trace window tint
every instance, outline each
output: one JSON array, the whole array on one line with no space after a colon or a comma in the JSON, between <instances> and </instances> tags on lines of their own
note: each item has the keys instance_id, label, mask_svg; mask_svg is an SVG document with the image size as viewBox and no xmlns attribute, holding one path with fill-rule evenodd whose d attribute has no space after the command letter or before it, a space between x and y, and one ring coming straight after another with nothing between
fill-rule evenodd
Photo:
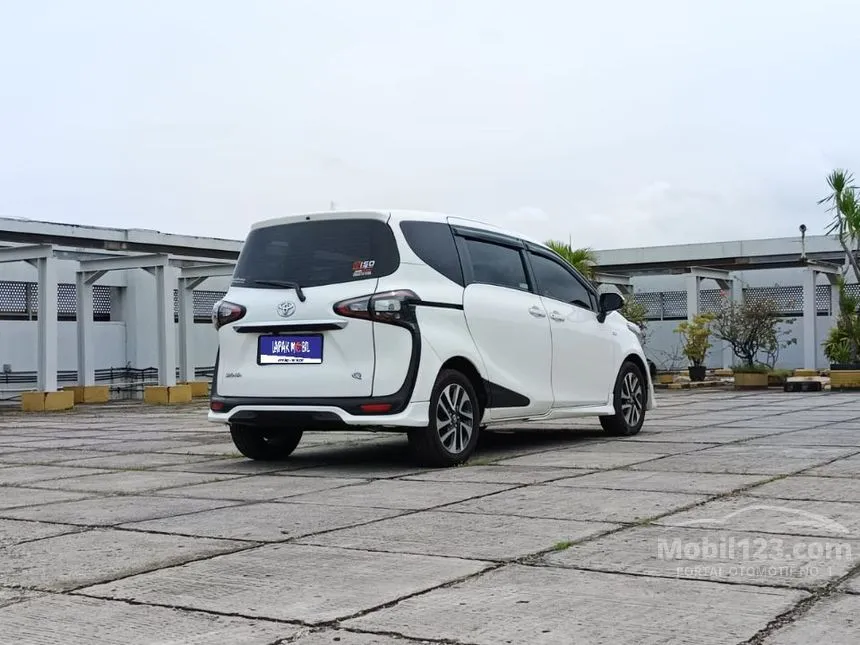
<instances>
[{"instance_id":1,"label":"window tint","mask_svg":"<svg viewBox=\"0 0 860 645\"><path fill-rule=\"evenodd\" d=\"M593 310L593 298L589 290L569 271L557 262L543 256L535 254L529 254L535 277L538 291L540 295L555 299L566 303L578 305Z\"/></svg>"},{"instance_id":2,"label":"window tint","mask_svg":"<svg viewBox=\"0 0 860 645\"><path fill-rule=\"evenodd\" d=\"M245 287L278 288L274 285L261 284L261 281L293 281L305 288L381 277L392 274L399 266L399 254L393 233L386 223L369 219L333 220L305 221L254 229L248 235L237 263L232 284Z\"/></svg>"},{"instance_id":3,"label":"window tint","mask_svg":"<svg viewBox=\"0 0 860 645\"><path fill-rule=\"evenodd\" d=\"M461 265L453 234L450 227L446 224L437 222L411 221L403 221L400 226L408 244L418 257L428 265L449 279L460 285L464 284Z\"/></svg>"},{"instance_id":4,"label":"window tint","mask_svg":"<svg viewBox=\"0 0 860 645\"><path fill-rule=\"evenodd\" d=\"M516 249L487 242L467 239L465 243L469 253L473 275L473 282L495 285L520 290L528 290L528 283L520 252Z\"/></svg>"}]
</instances>

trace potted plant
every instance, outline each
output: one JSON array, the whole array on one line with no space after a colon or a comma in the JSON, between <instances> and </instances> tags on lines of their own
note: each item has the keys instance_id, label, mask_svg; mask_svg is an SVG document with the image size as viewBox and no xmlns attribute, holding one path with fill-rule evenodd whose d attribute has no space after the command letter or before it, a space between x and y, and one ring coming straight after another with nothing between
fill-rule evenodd
<instances>
[{"instance_id":1,"label":"potted plant","mask_svg":"<svg viewBox=\"0 0 860 645\"><path fill-rule=\"evenodd\" d=\"M829 331L826 339L823 344L823 350L830 363L831 388L851 388L860 387L860 359L858 359L858 347L860 347L860 297L847 294L845 280L840 276L837 281L839 292L839 312L836 323Z\"/></svg>"},{"instance_id":2,"label":"potted plant","mask_svg":"<svg viewBox=\"0 0 860 645\"><path fill-rule=\"evenodd\" d=\"M780 328L780 322L789 325L795 321L791 319L781 320L779 305L772 299L760 299L750 300L739 303L723 298L719 311L714 320L712 328L714 337L729 343L736 357L741 358L741 363L733 366L735 389L768 388L769 373L775 364L780 349L797 341L790 336L790 331ZM758 360L759 354L764 354L769 362L765 363Z\"/></svg>"},{"instance_id":3,"label":"potted plant","mask_svg":"<svg viewBox=\"0 0 860 645\"><path fill-rule=\"evenodd\" d=\"M706 370L704 361L711 344L709 340L711 333L710 325L714 318L713 314L706 313L695 315L692 321L684 321L677 326L675 331L681 335L683 343L682 352L690 362L688 370L691 381L701 381L705 380Z\"/></svg>"}]
</instances>

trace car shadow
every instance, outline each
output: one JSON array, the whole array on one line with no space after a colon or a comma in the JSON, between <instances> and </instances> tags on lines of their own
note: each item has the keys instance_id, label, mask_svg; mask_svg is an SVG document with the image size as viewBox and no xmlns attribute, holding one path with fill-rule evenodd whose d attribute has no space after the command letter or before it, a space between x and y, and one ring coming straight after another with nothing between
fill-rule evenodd
<instances>
[{"instance_id":1,"label":"car shadow","mask_svg":"<svg viewBox=\"0 0 860 645\"><path fill-rule=\"evenodd\" d=\"M298 448L287 460L291 468L301 470L319 468L342 470L344 475L383 476L397 476L397 470L413 471L422 467L411 451L406 436L398 433L380 433L371 439L349 443L316 444ZM484 463L506 459L529 453L573 446L610 439L599 427L595 429L487 429L481 432L475 452L468 463Z\"/></svg>"}]
</instances>

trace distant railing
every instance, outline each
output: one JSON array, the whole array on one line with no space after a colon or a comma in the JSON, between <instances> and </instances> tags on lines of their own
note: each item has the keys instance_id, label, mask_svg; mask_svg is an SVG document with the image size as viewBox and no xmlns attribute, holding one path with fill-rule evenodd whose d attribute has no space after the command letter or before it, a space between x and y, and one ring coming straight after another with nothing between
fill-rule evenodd
<instances>
[{"instance_id":1,"label":"distant railing","mask_svg":"<svg viewBox=\"0 0 860 645\"><path fill-rule=\"evenodd\" d=\"M158 383L158 369L154 367L143 368L121 367L112 367L95 370L95 382L100 383L126 383L135 384ZM37 381L37 371L18 371L16 372L0 372L0 385L16 385L33 383ZM57 382L65 384L73 384L77 382L78 378L77 370L63 370L57 372ZM195 378L212 378L215 366L195 367ZM179 371L177 367L176 374L178 379Z\"/></svg>"}]
</instances>

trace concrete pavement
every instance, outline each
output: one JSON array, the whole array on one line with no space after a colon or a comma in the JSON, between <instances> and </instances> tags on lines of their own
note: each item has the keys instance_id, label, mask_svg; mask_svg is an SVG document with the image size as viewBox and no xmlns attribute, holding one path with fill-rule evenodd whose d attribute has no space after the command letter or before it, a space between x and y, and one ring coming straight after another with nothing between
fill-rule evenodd
<instances>
[{"instance_id":1,"label":"concrete pavement","mask_svg":"<svg viewBox=\"0 0 860 645\"><path fill-rule=\"evenodd\" d=\"M0 412L0 643L163 644L194 643L339 645L646 643L739 644L858 643L860 634L860 396L845 394L711 391L662 392L640 436L621 440L605 436L594 419L513 426L486 433L470 465L434 471L414 466L402 436L364 433L308 433L290 460L262 465L239 457L223 428L207 424L202 405L165 409L131 403L79 408L72 413L34 416Z\"/></svg>"}]
</instances>

